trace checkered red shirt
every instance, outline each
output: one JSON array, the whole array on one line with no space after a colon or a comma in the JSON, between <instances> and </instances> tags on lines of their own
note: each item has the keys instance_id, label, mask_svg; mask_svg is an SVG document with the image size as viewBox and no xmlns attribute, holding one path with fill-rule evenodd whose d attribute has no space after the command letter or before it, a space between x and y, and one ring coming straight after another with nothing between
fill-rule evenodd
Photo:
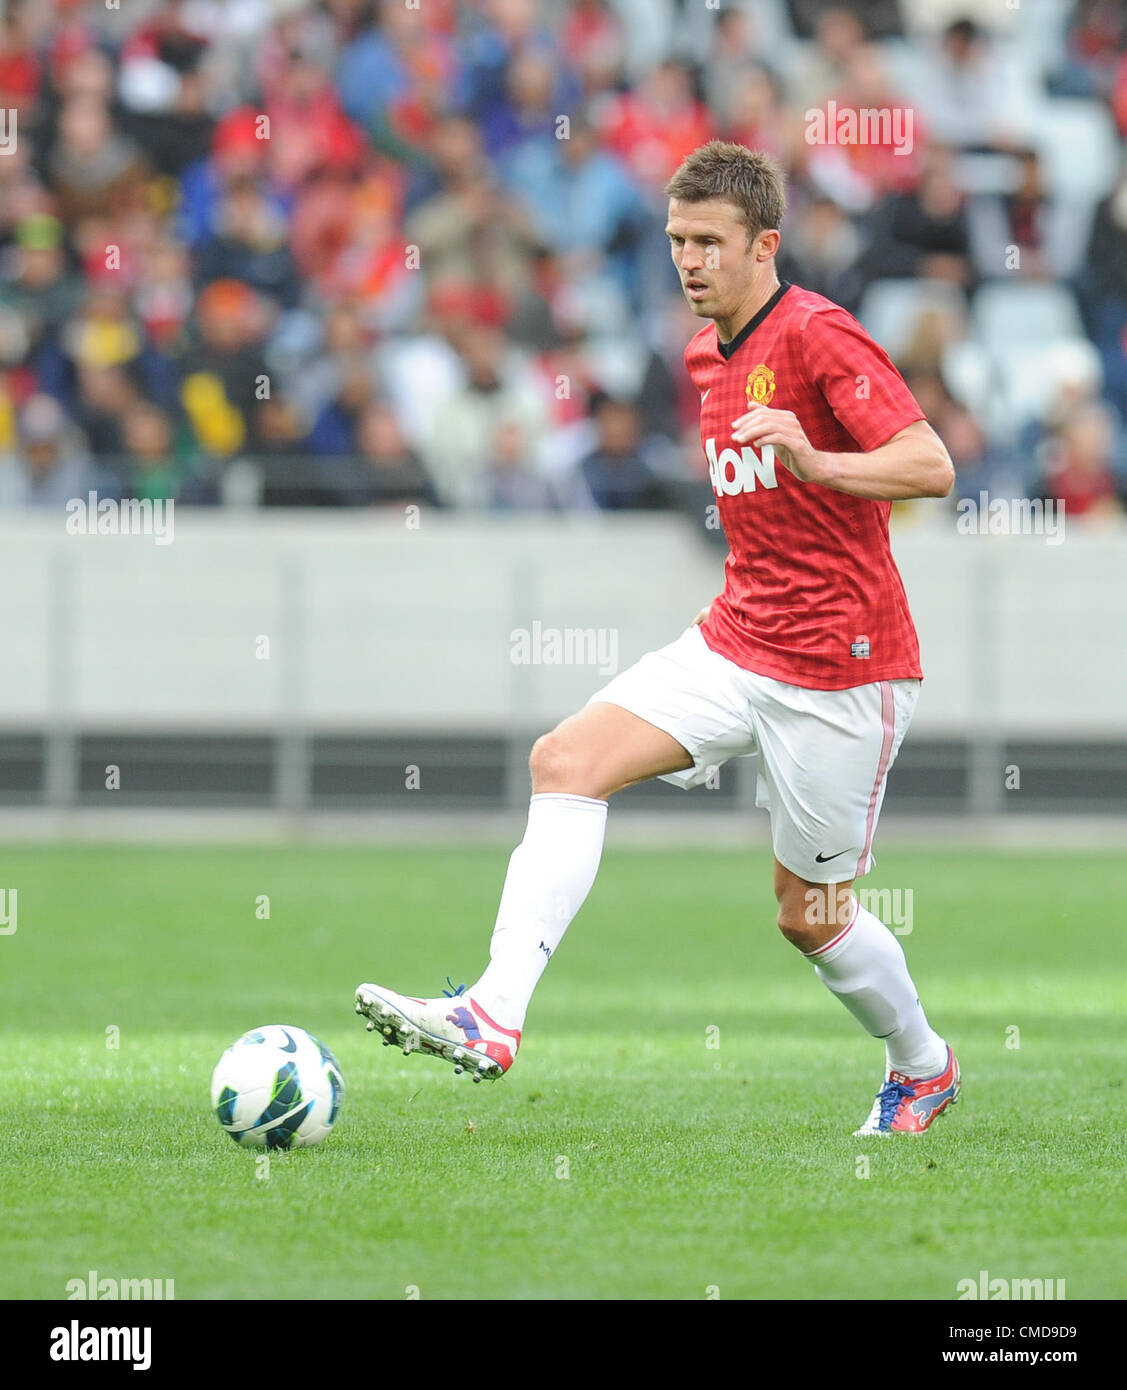
<instances>
[{"instance_id":1,"label":"checkered red shirt","mask_svg":"<svg viewBox=\"0 0 1127 1390\"><path fill-rule=\"evenodd\" d=\"M870 452L924 414L888 357L849 313L822 296L786 283L734 341L728 359L720 352L715 325L710 323L691 340L684 355L688 371L701 396L701 437L729 548L724 593L714 601L701 631L709 647L748 670L813 689L842 689L876 681L921 675L918 642L902 582L891 554L888 530L891 503L858 498L817 484L800 482L765 445L762 454L731 439L731 423L755 402L795 413L814 448L835 452Z\"/></svg>"}]
</instances>

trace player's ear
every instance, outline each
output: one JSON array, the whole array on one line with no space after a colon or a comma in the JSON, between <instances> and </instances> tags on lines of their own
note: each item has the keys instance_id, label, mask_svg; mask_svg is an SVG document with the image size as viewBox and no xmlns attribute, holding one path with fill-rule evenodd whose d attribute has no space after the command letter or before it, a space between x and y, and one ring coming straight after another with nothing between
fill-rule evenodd
<instances>
[{"instance_id":1,"label":"player's ear","mask_svg":"<svg viewBox=\"0 0 1127 1390\"><path fill-rule=\"evenodd\" d=\"M774 257L777 253L781 238L780 233L777 229L769 229L760 233L756 239L754 248L757 261L763 261Z\"/></svg>"}]
</instances>

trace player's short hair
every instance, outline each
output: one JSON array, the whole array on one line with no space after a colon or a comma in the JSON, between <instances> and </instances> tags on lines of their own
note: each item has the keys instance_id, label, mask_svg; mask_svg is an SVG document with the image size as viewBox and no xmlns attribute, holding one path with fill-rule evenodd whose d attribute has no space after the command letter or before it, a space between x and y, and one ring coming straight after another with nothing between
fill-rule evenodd
<instances>
[{"instance_id":1,"label":"player's short hair","mask_svg":"<svg viewBox=\"0 0 1127 1390\"><path fill-rule=\"evenodd\" d=\"M664 189L669 198L689 203L720 199L730 202L738 208L750 242L763 231L780 228L786 203L783 173L776 162L768 154L737 143L714 140L697 149L683 161Z\"/></svg>"}]
</instances>

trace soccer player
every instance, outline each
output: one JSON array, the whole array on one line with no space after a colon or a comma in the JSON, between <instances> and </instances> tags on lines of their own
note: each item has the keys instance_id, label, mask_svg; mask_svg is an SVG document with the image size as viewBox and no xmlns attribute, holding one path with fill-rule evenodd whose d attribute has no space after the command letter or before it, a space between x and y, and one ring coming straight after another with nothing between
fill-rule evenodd
<instances>
[{"instance_id":1,"label":"soccer player","mask_svg":"<svg viewBox=\"0 0 1127 1390\"><path fill-rule=\"evenodd\" d=\"M775 263L785 202L782 175L767 155L715 140L689 155L668 184L668 243L688 304L707 323L689 343L684 360L701 399L701 437L729 548L723 591L673 643L644 656L532 747L532 799L524 837L510 859L485 971L469 991L434 999L411 998L371 983L358 988L355 1007L388 1042L437 1055L477 1079L499 1077L515 1060L531 994L597 876L610 795L654 776L688 788L732 756L757 757L757 803L770 811L778 927L862 1026L886 1045L884 1078L861 1134L920 1133L959 1096L959 1068L951 1047L929 1026L898 939L860 903L851 886L873 866L873 839L889 773L915 708L921 679L917 638L888 538L890 504L894 499L947 496L955 478L949 455L889 358L850 314L823 297L779 280Z\"/></svg>"}]
</instances>

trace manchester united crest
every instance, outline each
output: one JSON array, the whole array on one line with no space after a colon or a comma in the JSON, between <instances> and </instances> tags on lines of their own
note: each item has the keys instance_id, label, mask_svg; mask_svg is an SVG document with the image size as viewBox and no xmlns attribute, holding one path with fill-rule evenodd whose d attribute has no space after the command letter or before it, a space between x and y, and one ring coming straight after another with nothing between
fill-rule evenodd
<instances>
[{"instance_id":1,"label":"manchester united crest","mask_svg":"<svg viewBox=\"0 0 1127 1390\"><path fill-rule=\"evenodd\" d=\"M769 406L775 392L775 372L765 364L761 363L749 373L746 384L746 397L749 407L754 404Z\"/></svg>"}]
</instances>

